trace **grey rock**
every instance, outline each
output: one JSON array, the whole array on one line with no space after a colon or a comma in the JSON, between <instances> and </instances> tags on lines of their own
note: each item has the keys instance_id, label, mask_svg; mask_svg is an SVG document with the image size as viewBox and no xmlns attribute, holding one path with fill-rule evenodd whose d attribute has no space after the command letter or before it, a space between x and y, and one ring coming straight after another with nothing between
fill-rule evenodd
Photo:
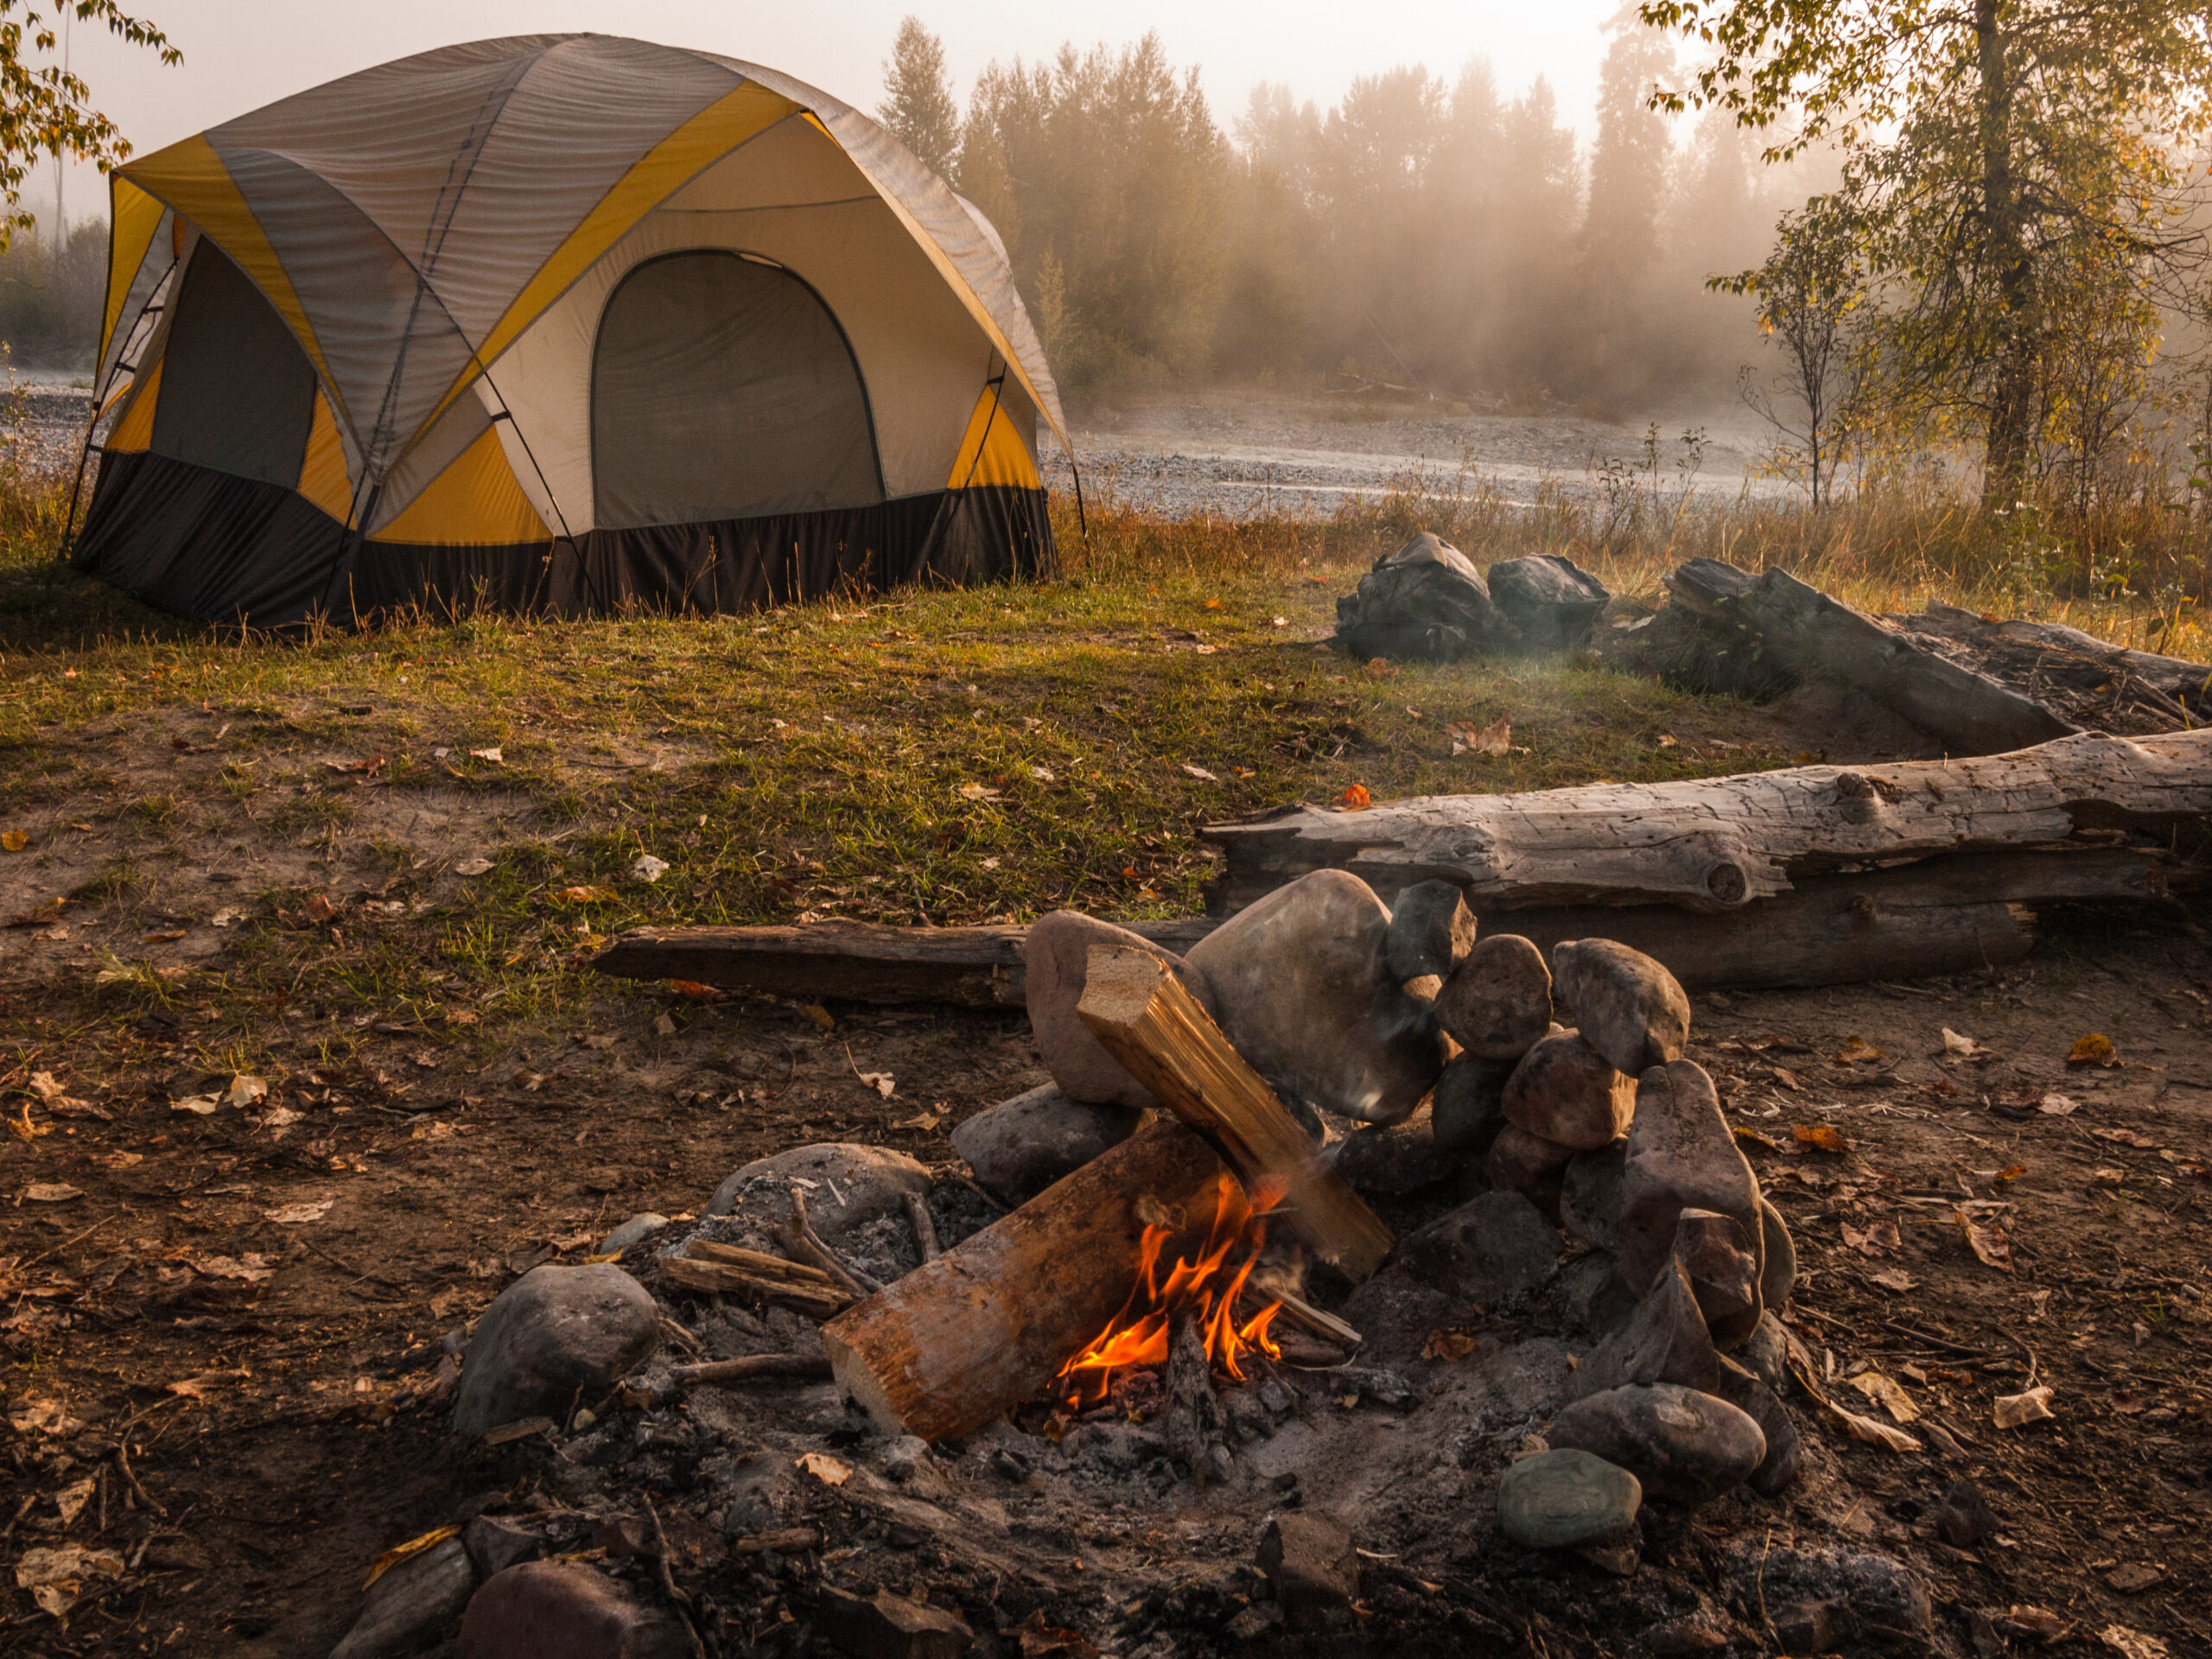
<instances>
[{"instance_id":1,"label":"grey rock","mask_svg":"<svg viewBox=\"0 0 2212 1659\"><path fill-rule=\"evenodd\" d=\"M1565 1548L1616 1541L1634 1529L1642 1499L1642 1486L1632 1472L1577 1449L1556 1449L1518 1459L1508 1468L1499 1484L1497 1501L1500 1529L1513 1541L1533 1548Z\"/></svg>"},{"instance_id":2,"label":"grey rock","mask_svg":"<svg viewBox=\"0 0 2212 1659\"><path fill-rule=\"evenodd\" d=\"M1465 1053L1451 1061L1444 1069L1435 1086L1431 1104L1432 1136L1440 1152L1461 1159L1485 1157L1506 1122L1503 1107L1503 1090L1516 1062L1484 1060Z\"/></svg>"},{"instance_id":3,"label":"grey rock","mask_svg":"<svg viewBox=\"0 0 2212 1659\"><path fill-rule=\"evenodd\" d=\"M356 1622L332 1651L331 1659L380 1659L413 1653L434 1642L464 1611L477 1587L477 1573L461 1539L451 1537L385 1573L370 1587Z\"/></svg>"},{"instance_id":4,"label":"grey rock","mask_svg":"<svg viewBox=\"0 0 2212 1659\"><path fill-rule=\"evenodd\" d=\"M1519 1192L1495 1192L1477 1198L1404 1239L1401 1255L1408 1273L1456 1296L1484 1304L1536 1287L1552 1274L1560 1244L1558 1233L1527 1198Z\"/></svg>"},{"instance_id":5,"label":"grey rock","mask_svg":"<svg viewBox=\"0 0 2212 1659\"><path fill-rule=\"evenodd\" d=\"M1930 1513L1929 1519L1938 1536L1952 1547L1963 1549L1977 1544L1996 1529L1996 1517L1976 1484L1971 1478L1961 1478L1951 1485L1941 1503Z\"/></svg>"},{"instance_id":6,"label":"grey rock","mask_svg":"<svg viewBox=\"0 0 2212 1659\"><path fill-rule=\"evenodd\" d=\"M1791 1601L1777 1605L1770 1615L1776 1639L1785 1653L1828 1653L1839 1649L1853 1639L1856 1626L1849 1605L1840 1599Z\"/></svg>"},{"instance_id":7,"label":"grey rock","mask_svg":"<svg viewBox=\"0 0 2212 1659\"><path fill-rule=\"evenodd\" d=\"M1447 977L1466 957L1477 940L1477 922L1459 886L1446 880L1429 880L1401 890L1393 904L1383 949L1386 970L1402 983L1427 976Z\"/></svg>"},{"instance_id":8,"label":"grey rock","mask_svg":"<svg viewBox=\"0 0 2212 1659\"><path fill-rule=\"evenodd\" d=\"M1433 1088L1444 1065L1444 1049L1432 1008L1405 995L1381 960L1390 914L1366 883L1341 870L1314 871L1257 900L1199 942L1186 958L1213 989L1220 1028L1243 1058L1287 1098L1370 1122L1393 1123L1408 1117Z\"/></svg>"},{"instance_id":9,"label":"grey rock","mask_svg":"<svg viewBox=\"0 0 2212 1659\"><path fill-rule=\"evenodd\" d=\"M1445 1030L1471 1056L1493 1060L1516 1060L1544 1037L1551 1026L1552 972L1535 943L1517 934L1492 934L1478 940L1438 993L1435 1012Z\"/></svg>"},{"instance_id":10,"label":"grey rock","mask_svg":"<svg viewBox=\"0 0 2212 1659\"><path fill-rule=\"evenodd\" d=\"M1348 1624L1359 1587L1358 1561L1351 1531L1340 1519L1321 1510L1300 1510L1279 1514L1268 1522L1256 1553L1256 1564L1268 1579L1289 1630L1309 1630Z\"/></svg>"},{"instance_id":11,"label":"grey rock","mask_svg":"<svg viewBox=\"0 0 2212 1659\"><path fill-rule=\"evenodd\" d=\"M1777 1547L1756 1529L1739 1537L1730 1551L1725 1573L1728 1598L1750 1620L1758 1621L1762 1602L1770 1611L1824 1603L1831 1606L1825 1629L1797 1632L1815 1641L1791 1640L1789 1652L1833 1651L1854 1646L1879 1652L1920 1653L1928 1650L1934 1619L1928 1592L1908 1568L1892 1558L1871 1552Z\"/></svg>"},{"instance_id":12,"label":"grey rock","mask_svg":"<svg viewBox=\"0 0 2212 1659\"><path fill-rule=\"evenodd\" d=\"M1785 1392L1788 1377L1788 1335L1770 1308L1764 1312L1751 1335L1733 1351L1732 1357L1778 1394Z\"/></svg>"},{"instance_id":13,"label":"grey rock","mask_svg":"<svg viewBox=\"0 0 2212 1659\"><path fill-rule=\"evenodd\" d=\"M1752 1334L1763 1311L1760 1298L1760 1262L1757 1236L1747 1236L1741 1222L1713 1211L1687 1206L1677 1217L1674 1257L1686 1270L1714 1342L1723 1349L1732 1348Z\"/></svg>"},{"instance_id":14,"label":"grey rock","mask_svg":"<svg viewBox=\"0 0 2212 1659\"><path fill-rule=\"evenodd\" d=\"M543 1556L545 1542L537 1534L508 1519L480 1515L467 1524L461 1537L480 1580L487 1581L509 1567Z\"/></svg>"},{"instance_id":15,"label":"grey rock","mask_svg":"<svg viewBox=\"0 0 2212 1659\"><path fill-rule=\"evenodd\" d=\"M1649 1288L1672 1251L1679 1214L1686 1207L1714 1211L1740 1223L1751 1240L1763 1239L1757 1182L1721 1112L1711 1078L1693 1062L1677 1061L1647 1070L1638 1080L1636 1113L1630 1129L1622 1192L1620 1259L1624 1280L1638 1293Z\"/></svg>"},{"instance_id":16,"label":"grey rock","mask_svg":"<svg viewBox=\"0 0 2212 1659\"><path fill-rule=\"evenodd\" d=\"M903 1214L903 1198L907 1193L927 1197L932 1184L927 1169L913 1158L892 1149L852 1143L819 1143L787 1150L746 1165L727 1178L710 1199L705 1213L711 1217L734 1216L765 1249L791 1216L789 1188L795 1179L815 1183L806 1190L810 1221L828 1244L841 1247L868 1224L887 1215Z\"/></svg>"},{"instance_id":17,"label":"grey rock","mask_svg":"<svg viewBox=\"0 0 2212 1659\"><path fill-rule=\"evenodd\" d=\"M1471 653L1510 651L1518 647L1521 635L1492 602L1483 575L1463 555L1431 532L1423 531L1396 552L1382 557L1360 581L1355 594L1338 600L1336 646L1362 658L1454 660Z\"/></svg>"},{"instance_id":18,"label":"grey rock","mask_svg":"<svg viewBox=\"0 0 2212 1659\"><path fill-rule=\"evenodd\" d=\"M1794 1288L1796 1274L1796 1255L1793 1239L1783 1217L1763 1194L1760 1205L1764 1259L1760 1281L1760 1298L1764 1308L1777 1311L1786 1306Z\"/></svg>"},{"instance_id":19,"label":"grey rock","mask_svg":"<svg viewBox=\"0 0 2212 1659\"><path fill-rule=\"evenodd\" d=\"M1669 1384L1619 1387L1573 1402L1559 1414L1548 1437L1553 1447L1580 1448L1629 1470L1641 1480L1646 1496L1656 1501L1696 1504L1741 1484L1760 1465L1767 1452L1758 1422L1737 1408L1701 1391Z\"/></svg>"},{"instance_id":20,"label":"grey rock","mask_svg":"<svg viewBox=\"0 0 2212 1659\"><path fill-rule=\"evenodd\" d=\"M1764 1457L1747 1478L1747 1484L1760 1496L1777 1497L1798 1479L1802 1471L1802 1449L1794 1421L1776 1391L1747 1369L1723 1358L1718 1383L1711 1391L1751 1418L1759 1427L1767 1446Z\"/></svg>"},{"instance_id":21,"label":"grey rock","mask_svg":"<svg viewBox=\"0 0 2212 1659\"><path fill-rule=\"evenodd\" d=\"M1542 1139L1581 1151L1608 1147L1625 1131L1635 1109L1636 1083L1599 1054L1576 1031L1541 1039L1519 1060L1505 1087L1502 1107L1509 1122Z\"/></svg>"},{"instance_id":22,"label":"grey rock","mask_svg":"<svg viewBox=\"0 0 2212 1659\"><path fill-rule=\"evenodd\" d=\"M668 1217L653 1212L642 1212L633 1216L613 1230L599 1243L595 1253L601 1255L617 1255L655 1235L670 1224Z\"/></svg>"},{"instance_id":23,"label":"grey rock","mask_svg":"<svg viewBox=\"0 0 2212 1659\"><path fill-rule=\"evenodd\" d=\"M1056 1085L1048 1084L972 1115L952 1130L954 1149L970 1165L982 1185L1017 1207L1133 1135L1142 1120L1142 1110L1129 1105L1088 1103L1073 1099Z\"/></svg>"},{"instance_id":24,"label":"grey rock","mask_svg":"<svg viewBox=\"0 0 2212 1659\"><path fill-rule=\"evenodd\" d=\"M927 1441L912 1434L892 1438L878 1452L878 1459L888 1478L903 1484L912 1482L934 1467L934 1455Z\"/></svg>"},{"instance_id":25,"label":"grey rock","mask_svg":"<svg viewBox=\"0 0 2212 1659\"><path fill-rule=\"evenodd\" d=\"M1364 1127L1350 1133L1324 1153L1324 1158L1355 1191L1371 1197L1398 1198L1414 1193L1452 1175L1465 1160L1442 1153L1433 1140L1432 1107L1425 1105L1405 1121L1396 1125Z\"/></svg>"},{"instance_id":26,"label":"grey rock","mask_svg":"<svg viewBox=\"0 0 2212 1659\"><path fill-rule=\"evenodd\" d=\"M1026 1007L1045 1069L1067 1096L1077 1101L1147 1109L1158 1105L1151 1094L1116 1061L1076 1013L1087 980L1089 952L1093 946L1103 944L1141 950L1173 967L1179 978L1211 1014L1214 1009L1203 978L1173 954L1134 933L1077 912L1060 910L1041 918L1028 929L1023 945Z\"/></svg>"},{"instance_id":27,"label":"grey rock","mask_svg":"<svg viewBox=\"0 0 2212 1659\"><path fill-rule=\"evenodd\" d=\"M1610 1253L1592 1249L1566 1256L1559 1268L1556 1304L1563 1332L1587 1332L1602 1338L1632 1317L1638 1302L1619 1282L1616 1260Z\"/></svg>"},{"instance_id":28,"label":"grey rock","mask_svg":"<svg viewBox=\"0 0 2212 1659\"><path fill-rule=\"evenodd\" d=\"M1550 957L1555 993L1587 1041L1615 1067L1632 1076L1681 1057L1688 1039L1691 1014L1687 997L1673 976L1653 957L1613 941L1595 938L1560 943Z\"/></svg>"},{"instance_id":29,"label":"grey rock","mask_svg":"<svg viewBox=\"0 0 2212 1659\"><path fill-rule=\"evenodd\" d=\"M1589 644L1598 619L1611 597L1603 582L1562 555L1529 556L1491 564L1485 575L1492 603L1520 632L1528 650L1542 652L1579 650Z\"/></svg>"},{"instance_id":30,"label":"grey rock","mask_svg":"<svg viewBox=\"0 0 2212 1659\"><path fill-rule=\"evenodd\" d=\"M1688 1277L1678 1262L1672 1264L1625 1323L1607 1335L1576 1371L1573 1392L1580 1398L1627 1386L1668 1383L1713 1392L1721 1376L1721 1363L1700 1310Z\"/></svg>"},{"instance_id":31,"label":"grey rock","mask_svg":"<svg viewBox=\"0 0 2212 1659\"><path fill-rule=\"evenodd\" d=\"M1621 1193L1626 1163L1627 1141L1624 1137L1599 1148L1577 1152L1565 1168L1560 1202L1560 1222L1568 1236L1600 1251L1618 1251Z\"/></svg>"},{"instance_id":32,"label":"grey rock","mask_svg":"<svg viewBox=\"0 0 2212 1659\"><path fill-rule=\"evenodd\" d=\"M484 1313L468 1350L454 1403L454 1432L474 1439L505 1424L539 1415L563 1419L579 1396L604 1391L645 1361L658 1346L659 1311L652 1298L631 1275L612 1263L571 1267L548 1265L537 1267L499 1294Z\"/></svg>"},{"instance_id":33,"label":"grey rock","mask_svg":"<svg viewBox=\"0 0 2212 1659\"><path fill-rule=\"evenodd\" d=\"M468 1604L454 1659L689 1659L693 1650L689 1631L679 1619L641 1605L616 1580L580 1563L541 1560L518 1564L488 1580Z\"/></svg>"},{"instance_id":34,"label":"grey rock","mask_svg":"<svg viewBox=\"0 0 2212 1659\"><path fill-rule=\"evenodd\" d=\"M919 1603L880 1588L869 1599L827 1585L819 1592L816 1616L817 1624L836 1647L861 1659L957 1659L973 1646L973 1635L966 1623L938 1606Z\"/></svg>"},{"instance_id":35,"label":"grey rock","mask_svg":"<svg viewBox=\"0 0 2212 1659\"><path fill-rule=\"evenodd\" d=\"M1562 1172L1574 1155L1574 1149L1539 1137L1509 1122L1494 1140L1485 1162L1491 1185L1497 1190L1530 1193Z\"/></svg>"}]
</instances>

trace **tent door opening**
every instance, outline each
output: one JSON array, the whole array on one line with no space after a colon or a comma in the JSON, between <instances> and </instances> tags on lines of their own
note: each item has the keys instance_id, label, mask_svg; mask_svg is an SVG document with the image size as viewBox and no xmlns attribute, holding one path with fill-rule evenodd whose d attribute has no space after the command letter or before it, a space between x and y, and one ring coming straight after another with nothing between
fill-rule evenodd
<instances>
[{"instance_id":1,"label":"tent door opening","mask_svg":"<svg viewBox=\"0 0 2212 1659\"><path fill-rule=\"evenodd\" d=\"M658 257L632 270L613 290L601 318L592 364L591 416L595 523L604 530L697 523L871 505L885 499L868 397L851 349L838 323L811 288L783 267L723 251L690 251Z\"/></svg>"},{"instance_id":2,"label":"tent door opening","mask_svg":"<svg viewBox=\"0 0 2212 1659\"><path fill-rule=\"evenodd\" d=\"M149 442L153 452L233 475L292 487L297 483L310 432L315 385L314 366L276 309L242 271L210 241L201 239L185 273L162 362L162 378Z\"/></svg>"}]
</instances>

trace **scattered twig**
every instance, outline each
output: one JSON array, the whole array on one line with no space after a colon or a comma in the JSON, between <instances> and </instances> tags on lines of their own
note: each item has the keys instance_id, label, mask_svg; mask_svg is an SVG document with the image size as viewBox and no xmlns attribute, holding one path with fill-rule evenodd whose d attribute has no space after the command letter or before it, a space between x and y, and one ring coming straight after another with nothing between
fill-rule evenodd
<instances>
[{"instance_id":1,"label":"scattered twig","mask_svg":"<svg viewBox=\"0 0 2212 1659\"><path fill-rule=\"evenodd\" d=\"M119 1471L142 1503L156 1516L166 1516L166 1509L152 1498L130 1467L129 1458L128 1436L118 1436L116 1459Z\"/></svg>"},{"instance_id":2,"label":"scattered twig","mask_svg":"<svg viewBox=\"0 0 2212 1659\"><path fill-rule=\"evenodd\" d=\"M35 1504L36 1501L36 1493L32 1493L24 1497L12 1516L4 1527L0 1527L0 1541L3 1541L12 1535L16 1527Z\"/></svg>"},{"instance_id":3,"label":"scattered twig","mask_svg":"<svg viewBox=\"0 0 2212 1659\"><path fill-rule=\"evenodd\" d=\"M1934 1346L1955 1356L1986 1361L1993 1357L1988 1350L1966 1346L1893 1321L1885 1320L1881 1322L1884 1329ZM1812 1311L1800 1308L1801 1313Z\"/></svg>"},{"instance_id":4,"label":"scattered twig","mask_svg":"<svg viewBox=\"0 0 2212 1659\"><path fill-rule=\"evenodd\" d=\"M693 1599L676 1584L669 1560L669 1548L664 1530L650 1497L640 1492L640 1500L652 1523L656 1544L656 1560L661 1587L683 1619L690 1639L694 1659L706 1659L706 1649L693 1617Z\"/></svg>"},{"instance_id":5,"label":"scattered twig","mask_svg":"<svg viewBox=\"0 0 2212 1659\"><path fill-rule=\"evenodd\" d=\"M681 1385L696 1386L747 1381L760 1378L787 1378L813 1381L829 1379L833 1373L827 1357L787 1353L773 1353L675 1366L671 1370L674 1380Z\"/></svg>"},{"instance_id":6,"label":"scattered twig","mask_svg":"<svg viewBox=\"0 0 2212 1659\"><path fill-rule=\"evenodd\" d=\"M831 1250L811 1226L803 1190L795 1185L790 1191L791 1217L784 1239L785 1245L807 1262L831 1275L859 1300L882 1290L881 1283L865 1273L849 1267Z\"/></svg>"},{"instance_id":7,"label":"scattered twig","mask_svg":"<svg viewBox=\"0 0 2212 1659\"><path fill-rule=\"evenodd\" d=\"M916 1238L922 1259L925 1262L937 1258L942 1252L934 1225L925 1199L919 1195L910 1192L902 1194L903 1205Z\"/></svg>"},{"instance_id":8,"label":"scattered twig","mask_svg":"<svg viewBox=\"0 0 2212 1659\"><path fill-rule=\"evenodd\" d=\"M356 1280L369 1280L394 1290L404 1292L408 1287L374 1273L361 1269L321 1246L302 1233L295 1235L304 1247L355 1276Z\"/></svg>"}]
</instances>

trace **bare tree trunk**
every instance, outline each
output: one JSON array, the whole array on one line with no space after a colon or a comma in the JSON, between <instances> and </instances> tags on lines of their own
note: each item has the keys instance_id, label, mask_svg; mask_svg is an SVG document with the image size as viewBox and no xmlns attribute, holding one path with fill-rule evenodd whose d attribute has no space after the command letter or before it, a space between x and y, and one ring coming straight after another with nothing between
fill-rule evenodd
<instances>
[{"instance_id":1,"label":"bare tree trunk","mask_svg":"<svg viewBox=\"0 0 2212 1659\"><path fill-rule=\"evenodd\" d=\"M2005 506L2018 499L2027 471L2034 435L2037 356L2031 270L2024 239L2018 186L2012 172L2012 86L1998 0L1975 0L1975 25L1980 68L1983 253L1996 267L2001 310L1994 385L1988 420L1983 485L1984 505Z\"/></svg>"}]
</instances>

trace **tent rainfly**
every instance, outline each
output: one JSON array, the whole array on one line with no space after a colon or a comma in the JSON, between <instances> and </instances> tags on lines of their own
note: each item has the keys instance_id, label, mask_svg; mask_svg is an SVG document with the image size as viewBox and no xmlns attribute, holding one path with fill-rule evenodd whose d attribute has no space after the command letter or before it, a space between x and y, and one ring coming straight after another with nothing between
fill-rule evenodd
<instances>
[{"instance_id":1,"label":"tent rainfly","mask_svg":"<svg viewBox=\"0 0 2212 1659\"><path fill-rule=\"evenodd\" d=\"M111 264L98 376L101 467L77 553L80 566L173 611L264 627L360 620L401 607L577 613L628 608L735 610L815 596L845 582L970 582L1050 569L1053 545L1036 459L1041 423L1065 443L1056 386L989 222L867 117L777 72L710 54L602 35L557 35L480 41L407 58L292 97L126 165L113 176Z\"/></svg>"}]
</instances>

